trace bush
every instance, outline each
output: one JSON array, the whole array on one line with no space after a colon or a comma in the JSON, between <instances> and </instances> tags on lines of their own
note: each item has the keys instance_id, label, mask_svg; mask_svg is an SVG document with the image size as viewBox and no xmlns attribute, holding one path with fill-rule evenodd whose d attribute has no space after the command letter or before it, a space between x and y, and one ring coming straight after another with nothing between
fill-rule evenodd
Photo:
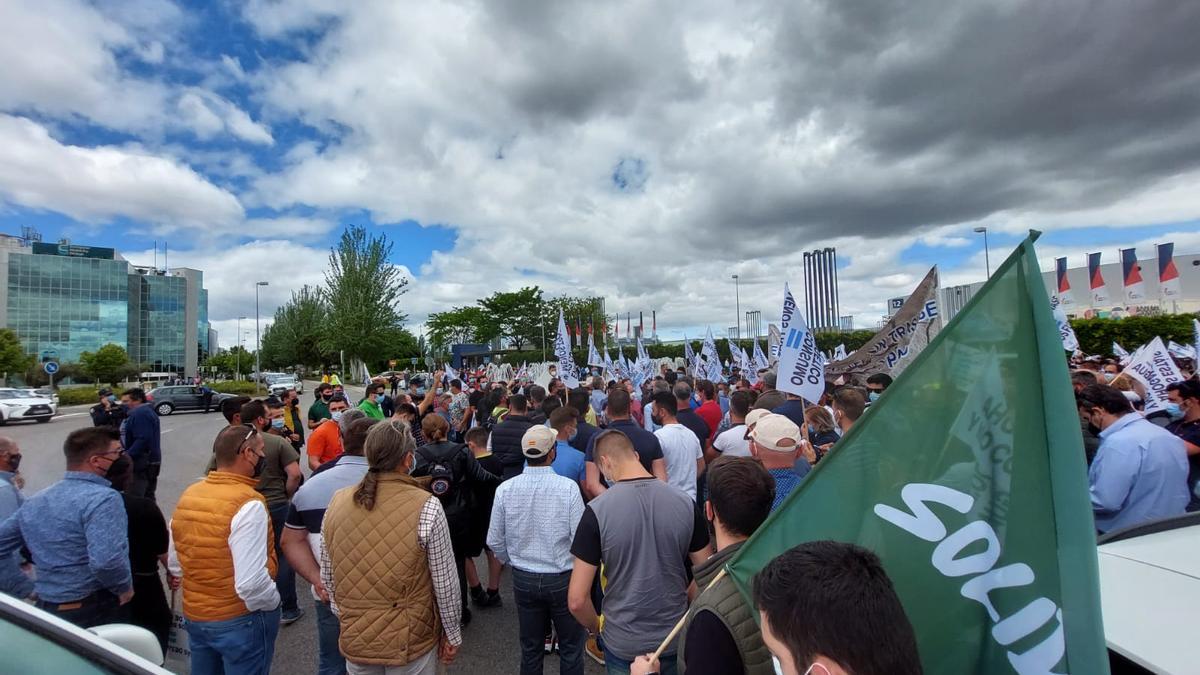
<instances>
[{"instance_id":1,"label":"bush","mask_svg":"<svg viewBox=\"0 0 1200 675\"><path fill-rule=\"evenodd\" d=\"M58 390L59 402L60 406L82 405L86 404L88 405L97 404L99 397L99 389L89 386L73 387L62 388Z\"/></svg>"},{"instance_id":2,"label":"bush","mask_svg":"<svg viewBox=\"0 0 1200 675\"><path fill-rule=\"evenodd\" d=\"M257 393L264 393L260 388L256 393L256 386L254 382L242 380L234 381L222 381L206 383L216 392L223 393L254 396Z\"/></svg>"},{"instance_id":3,"label":"bush","mask_svg":"<svg viewBox=\"0 0 1200 675\"><path fill-rule=\"evenodd\" d=\"M1193 342L1192 325L1195 314L1174 314L1176 315L1133 316L1120 319L1104 318L1074 319L1070 322L1076 333L1082 351L1088 354L1103 355L1111 355L1114 340L1129 352L1159 336L1165 341L1172 340L1181 344L1189 345Z\"/></svg>"}]
</instances>

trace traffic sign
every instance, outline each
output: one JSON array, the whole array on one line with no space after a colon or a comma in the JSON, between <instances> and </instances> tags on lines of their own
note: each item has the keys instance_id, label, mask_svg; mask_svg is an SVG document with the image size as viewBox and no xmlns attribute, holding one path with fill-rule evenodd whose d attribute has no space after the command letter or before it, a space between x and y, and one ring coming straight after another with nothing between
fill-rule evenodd
<instances>
[{"instance_id":1,"label":"traffic sign","mask_svg":"<svg viewBox=\"0 0 1200 675\"><path fill-rule=\"evenodd\" d=\"M434 365L434 361L432 357L426 357L425 360L425 364L427 367L431 367Z\"/></svg>"},{"instance_id":2,"label":"traffic sign","mask_svg":"<svg viewBox=\"0 0 1200 675\"><path fill-rule=\"evenodd\" d=\"M43 366L44 371L49 375L55 374L59 369L59 364L54 361L47 361Z\"/></svg>"},{"instance_id":3,"label":"traffic sign","mask_svg":"<svg viewBox=\"0 0 1200 675\"><path fill-rule=\"evenodd\" d=\"M412 365L414 365L414 366L418 363L418 359L416 357L412 357L410 360Z\"/></svg>"},{"instance_id":4,"label":"traffic sign","mask_svg":"<svg viewBox=\"0 0 1200 675\"><path fill-rule=\"evenodd\" d=\"M388 362L389 368L394 368L397 364L397 360L395 359L390 359Z\"/></svg>"}]
</instances>

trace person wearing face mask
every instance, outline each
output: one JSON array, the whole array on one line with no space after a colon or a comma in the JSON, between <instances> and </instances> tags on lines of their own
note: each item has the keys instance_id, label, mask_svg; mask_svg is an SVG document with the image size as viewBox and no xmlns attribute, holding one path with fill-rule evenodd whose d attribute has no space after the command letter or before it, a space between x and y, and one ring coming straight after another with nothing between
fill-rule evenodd
<instances>
[{"instance_id":1,"label":"person wearing face mask","mask_svg":"<svg viewBox=\"0 0 1200 675\"><path fill-rule=\"evenodd\" d=\"M242 408L242 419L263 433L265 463L256 489L266 500L273 530L274 544L279 562L276 580L282 603L281 610L281 625L289 625L298 620L304 613L298 606L294 571L280 549L280 539L286 520L291 498L299 487L302 477L299 462L299 454L286 438L287 431L283 423L284 408L281 401L273 397L264 401L253 401Z\"/></svg>"},{"instance_id":2,"label":"person wearing face mask","mask_svg":"<svg viewBox=\"0 0 1200 675\"><path fill-rule=\"evenodd\" d=\"M1191 498L1187 511L1200 511L1200 382L1193 379L1167 385L1167 393L1169 401L1168 410L1172 420L1166 429L1171 433L1181 438L1184 442L1189 464L1188 484Z\"/></svg>"},{"instance_id":3,"label":"person wearing face mask","mask_svg":"<svg viewBox=\"0 0 1200 675\"><path fill-rule=\"evenodd\" d=\"M753 609L742 600L735 584L727 575L717 580L718 574L769 515L775 492L774 480L759 463L749 457L719 457L710 465L708 482L709 498L704 507L705 515L718 552L693 570L699 594L690 607L684 627L680 633L678 651L688 674L695 675L723 675L741 673L748 675L770 675L773 671L770 655L762 640ZM631 669L633 673L644 673L658 670L650 654L638 657Z\"/></svg>"},{"instance_id":4,"label":"person wearing face mask","mask_svg":"<svg viewBox=\"0 0 1200 675\"><path fill-rule=\"evenodd\" d=\"M309 430L314 430L323 422L330 419L329 403L333 396L333 386L325 382L321 382L315 389L316 398L309 408L307 415L307 425Z\"/></svg>"},{"instance_id":5,"label":"person wearing face mask","mask_svg":"<svg viewBox=\"0 0 1200 675\"><path fill-rule=\"evenodd\" d=\"M372 419L383 420L385 416L382 409L382 403L386 396L384 392L385 386L381 383L372 383L366 389L366 393L364 399L359 403L358 408L364 412Z\"/></svg>"},{"instance_id":6,"label":"person wearing face mask","mask_svg":"<svg viewBox=\"0 0 1200 675\"><path fill-rule=\"evenodd\" d=\"M862 415L866 407L866 401L861 389L853 386L844 386L835 390L831 396L831 406L833 410L834 421L840 431L840 436L844 436Z\"/></svg>"},{"instance_id":7,"label":"person wearing face mask","mask_svg":"<svg viewBox=\"0 0 1200 675\"><path fill-rule=\"evenodd\" d=\"M874 553L856 545L830 541L813 541L796 546L775 558L754 577L751 596L759 615L763 642L771 652L774 672L786 675L920 675L923 671L913 628L881 562Z\"/></svg>"},{"instance_id":8,"label":"person wearing face mask","mask_svg":"<svg viewBox=\"0 0 1200 675\"><path fill-rule=\"evenodd\" d=\"M95 427L110 427L118 430L126 416L125 410L120 405L117 398L111 389L105 388L99 390L99 402L90 409L90 416Z\"/></svg>"},{"instance_id":9,"label":"person wearing face mask","mask_svg":"<svg viewBox=\"0 0 1200 675\"><path fill-rule=\"evenodd\" d=\"M314 471L324 464L337 458L343 453L343 447L339 423L344 413L350 408L346 398L333 395L329 402L329 419L325 419L308 438L307 453L309 468Z\"/></svg>"},{"instance_id":10,"label":"person wearing face mask","mask_svg":"<svg viewBox=\"0 0 1200 675\"><path fill-rule=\"evenodd\" d=\"M127 418L121 423L121 433L123 446L134 464L134 475L127 489L133 495L155 500L157 482L161 467L161 437L159 416L147 402L145 392L139 388L132 388L123 392L121 396L122 405L127 411Z\"/></svg>"},{"instance_id":11,"label":"person wearing face mask","mask_svg":"<svg viewBox=\"0 0 1200 675\"><path fill-rule=\"evenodd\" d=\"M19 448L13 440L6 437L0 437L0 523L17 511L25 499L22 492L23 482L18 472L22 456ZM16 552L0 560L0 592L22 599L28 598L33 594L34 582L22 570L24 559L20 552Z\"/></svg>"},{"instance_id":12,"label":"person wearing face mask","mask_svg":"<svg viewBox=\"0 0 1200 675\"><path fill-rule=\"evenodd\" d=\"M1076 395L1079 413L1097 430L1102 443L1089 470L1089 488L1097 531L1101 533L1183 513L1190 500L1187 487L1188 464L1184 441L1135 413L1123 393L1107 385L1090 385Z\"/></svg>"},{"instance_id":13,"label":"person wearing face mask","mask_svg":"<svg viewBox=\"0 0 1200 675\"><path fill-rule=\"evenodd\" d=\"M173 590L182 587L183 612L191 653L191 672L196 675L226 673L269 674L280 619L280 597L274 579L278 565L266 499L256 489L267 462L263 433L252 426L230 426L220 431L213 446L218 468L183 491L169 526L171 538L168 554L169 584ZM223 537L213 536L214 532L229 533Z\"/></svg>"},{"instance_id":14,"label":"person wearing face mask","mask_svg":"<svg viewBox=\"0 0 1200 675\"><path fill-rule=\"evenodd\" d=\"M866 381L868 404L874 403L893 382L893 378L885 373L877 373L868 377Z\"/></svg>"},{"instance_id":15,"label":"person wearing face mask","mask_svg":"<svg viewBox=\"0 0 1200 675\"><path fill-rule=\"evenodd\" d=\"M172 619L172 615L158 570L160 564L165 567L169 542L169 534L163 514L155 502L123 492L132 476L132 463L127 455L121 455L111 466L108 477L114 489L121 493L128 520L129 557L133 581L134 597L122 609L121 621L145 628L155 634L165 655Z\"/></svg>"},{"instance_id":16,"label":"person wearing face mask","mask_svg":"<svg viewBox=\"0 0 1200 675\"><path fill-rule=\"evenodd\" d=\"M577 433L578 423L578 412L572 407L561 407L554 410L549 417L549 424L555 435L555 441L556 453L551 466L554 472L575 482L583 489L586 482L585 458L583 452L572 446L570 442Z\"/></svg>"},{"instance_id":17,"label":"person wearing face mask","mask_svg":"<svg viewBox=\"0 0 1200 675\"><path fill-rule=\"evenodd\" d=\"M107 427L93 427L71 431L64 444L67 470L63 479L24 501L16 513L0 523L0 560L7 560L23 548L28 549L37 566L34 588L38 607L65 620L85 628L118 621L118 607L129 602L134 593L130 567L126 512L120 495L112 488L108 477L114 474L113 468L125 454L117 431Z\"/></svg>"},{"instance_id":18,"label":"person wearing face mask","mask_svg":"<svg viewBox=\"0 0 1200 675\"><path fill-rule=\"evenodd\" d=\"M339 490L330 500L322 524L321 579L340 622L339 646L350 675L383 675L388 672L430 675L436 672L438 660L447 665L453 661L462 642L461 621L461 598L450 532L441 501L429 492L426 482L410 475L416 464L416 447L408 425L394 419L375 424L368 432L363 451L370 468L356 488Z\"/></svg>"}]
</instances>

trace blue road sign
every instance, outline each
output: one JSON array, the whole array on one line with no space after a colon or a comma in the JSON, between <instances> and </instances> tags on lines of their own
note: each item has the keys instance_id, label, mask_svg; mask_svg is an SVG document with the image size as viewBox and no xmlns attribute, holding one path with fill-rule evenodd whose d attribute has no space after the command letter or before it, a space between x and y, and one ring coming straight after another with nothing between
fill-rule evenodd
<instances>
[{"instance_id":1,"label":"blue road sign","mask_svg":"<svg viewBox=\"0 0 1200 675\"><path fill-rule=\"evenodd\" d=\"M53 361L49 361L43 364L44 371L48 374L52 375L56 373L59 369L59 364Z\"/></svg>"}]
</instances>

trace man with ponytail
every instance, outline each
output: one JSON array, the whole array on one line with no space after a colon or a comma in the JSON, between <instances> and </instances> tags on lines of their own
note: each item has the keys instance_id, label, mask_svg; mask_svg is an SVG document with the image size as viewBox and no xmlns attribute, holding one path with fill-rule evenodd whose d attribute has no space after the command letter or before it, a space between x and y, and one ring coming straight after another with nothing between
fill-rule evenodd
<instances>
[{"instance_id":1,"label":"man with ponytail","mask_svg":"<svg viewBox=\"0 0 1200 675\"><path fill-rule=\"evenodd\" d=\"M374 425L368 433L363 451L370 469L357 487L335 493L324 516L321 578L341 625L339 644L349 675L433 675L439 659L446 664L452 662L461 644L461 595L450 534L442 503L427 490L424 482L410 476L416 462L416 445L409 426L397 420L387 420Z\"/></svg>"}]
</instances>

